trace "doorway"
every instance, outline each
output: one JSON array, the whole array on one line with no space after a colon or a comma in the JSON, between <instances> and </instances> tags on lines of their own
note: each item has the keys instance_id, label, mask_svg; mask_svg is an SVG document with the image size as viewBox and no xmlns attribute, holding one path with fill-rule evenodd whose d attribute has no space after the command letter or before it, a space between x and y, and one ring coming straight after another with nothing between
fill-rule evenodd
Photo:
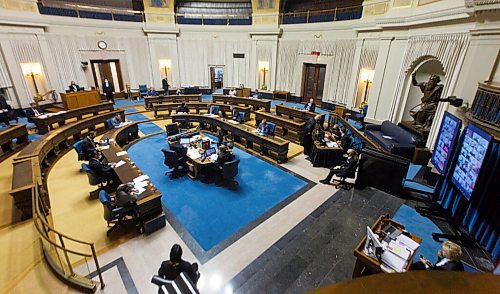
<instances>
[{"instance_id":1,"label":"doorway","mask_svg":"<svg viewBox=\"0 0 500 294\"><path fill-rule=\"evenodd\" d=\"M324 89L325 76L326 72L326 64L315 64L305 63L304 66L303 77L302 86L302 102L307 102L311 99L313 99L315 104L320 105L322 101Z\"/></svg>"},{"instance_id":2,"label":"doorway","mask_svg":"<svg viewBox=\"0 0 500 294\"><path fill-rule=\"evenodd\" d=\"M211 66L210 69L210 73L211 89L213 93L220 92L222 92L222 90L224 86L224 77L223 79L224 73L224 68L221 66Z\"/></svg>"},{"instance_id":3,"label":"doorway","mask_svg":"<svg viewBox=\"0 0 500 294\"><path fill-rule=\"evenodd\" d=\"M113 85L115 89L115 93L124 90L123 80L122 76L120 63L119 60L90 60L91 64L95 87L101 89L105 79L107 78Z\"/></svg>"}]
</instances>

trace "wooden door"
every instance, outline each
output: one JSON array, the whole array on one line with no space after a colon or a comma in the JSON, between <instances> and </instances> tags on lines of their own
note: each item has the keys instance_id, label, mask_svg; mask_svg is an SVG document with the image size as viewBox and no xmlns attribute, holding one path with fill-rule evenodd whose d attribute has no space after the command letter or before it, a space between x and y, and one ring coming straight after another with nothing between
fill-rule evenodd
<instances>
[{"instance_id":1,"label":"wooden door","mask_svg":"<svg viewBox=\"0 0 500 294\"><path fill-rule=\"evenodd\" d=\"M215 69L214 67L210 67L210 76L211 88L212 92L215 92L216 88L215 81Z\"/></svg>"},{"instance_id":2,"label":"wooden door","mask_svg":"<svg viewBox=\"0 0 500 294\"><path fill-rule=\"evenodd\" d=\"M94 81L95 87L101 89L102 89L102 84L104 83L104 79L108 79L114 86L116 92L119 92L124 89L123 81L120 64L119 60L91 60L91 65Z\"/></svg>"},{"instance_id":3,"label":"wooden door","mask_svg":"<svg viewBox=\"0 0 500 294\"><path fill-rule=\"evenodd\" d=\"M322 101L324 89L324 83L326 71L326 65L322 64L304 64L304 71L302 86L303 84L302 97L302 102L308 102L312 97L316 105L320 106Z\"/></svg>"}]
</instances>

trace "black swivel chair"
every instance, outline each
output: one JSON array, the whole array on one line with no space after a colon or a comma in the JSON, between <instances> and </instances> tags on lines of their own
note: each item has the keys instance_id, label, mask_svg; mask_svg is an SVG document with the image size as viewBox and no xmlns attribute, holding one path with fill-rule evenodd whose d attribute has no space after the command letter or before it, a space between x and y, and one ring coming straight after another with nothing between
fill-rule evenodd
<instances>
[{"instance_id":1,"label":"black swivel chair","mask_svg":"<svg viewBox=\"0 0 500 294\"><path fill-rule=\"evenodd\" d=\"M178 178L178 177L182 176L179 171L179 167L183 165L183 159L180 157L178 155L175 151L165 149L161 149L164 155L164 164L168 167L172 169L171 171L168 171L164 174L166 175L170 174L170 179Z\"/></svg>"},{"instance_id":2,"label":"black swivel chair","mask_svg":"<svg viewBox=\"0 0 500 294\"><path fill-rule=\"evenodd\" d=\"M166 132L167 136L171 136L174 135L179 134L179 125L178 127L177 123L170 123L172 124L168 124L164 127L166 128Z\"/></svg>"},{"instance_id":3,"label":"black swivel chair","mask_svg":"<svg viewBox=\"0 0 500 294\"><path fill-rule=\"evenodd\" d=\"M105 181L97 176L95 172L91 169L90 168L88 164L82 162L81 166L81 170L85 172L87 174L88 178L89 184L93 186L97 186L96 190L90 192L90 199L96 199L99 195L100 191L103 189L103 185Z\"/></svg>"},{"instance_id":4,"label":"black swivel chair","mask_svg":"<svg viewBox=\"0 0 500 294\"><path fill-rule=\"evenodd\" d=\"M346 181L347 178L351 179L355 179L356 171L359 165L359 159L354 166L350 169L344 172L340 172L336 175L341 179L334 179L333 184L337 189L342 188L340 189L350 190L354 185L354 183L350 183Z\"/></svg>"},{"instance_id":5,"label":"black swivel chair","mask_svg":"<svg viewBox=\"0 0 500 294\"><path fill-rule=\"evenodd\" d=\"M135 224L139 232L143 229L138 225L140 224L139 219L137 212L133 209L124 209L126 208L116 206L111 200L111 198L107 192L102 189L99 193L99 199L103 206L104 210L104 219L106 220L108 227L112 224L114 225L107 231L106 236L107 234L108 238L112 231L116 230L119 227L127 223L131 223Z\"/></svg>"},{"instance_id":6,"label":"black swivel chair","mask_svg":"<svg viewBox=\"0 0 500 294\"><path fill-rule=\"evenodd\" d=\"M223 184L228 187L232 189L236 189L236 188L239 184L238 182L234 180L234 179L238 173L238 167L240 160L234 160L229 162L225 162L222 169L222 176Z\"/></svg>"}]
</instances>

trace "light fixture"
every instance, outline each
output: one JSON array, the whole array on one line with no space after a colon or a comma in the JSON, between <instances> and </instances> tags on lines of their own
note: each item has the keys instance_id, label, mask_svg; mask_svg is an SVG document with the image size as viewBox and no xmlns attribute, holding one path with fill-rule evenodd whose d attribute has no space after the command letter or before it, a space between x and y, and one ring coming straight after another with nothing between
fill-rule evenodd
<instances>
[{"instance_id":1,"label":"light fixture","mask_svg":"<svg viewBox=\"0 0 500 294\"><path fill-rule=\"evenodd\" d=\"M35 76L43 74L42 73L41 65L38 63L21 63L21 68L24 75L31 78L34 85L35 91L36 92L35 97L35 102L41 96L38 89L35 78Z\"/></svg>"},{"instance_id":2,"label":"light fixture","mask_svg":"<svg viewBox=\"0 0 500 294\"><path fill-rule=\"evenodd\" d=\"M164 71L165 75L168 81L168 71L170 70L171 66L171 60L169 59L162 59L158 61L160 62L159 63L160 69Z\"/></svg>"},{"instance_id":3,"label":"light fixture","mask_svg":"<svg viewBox=\"0 0 500 294\"><path fill-rule=\"evenodd\" d=\"M266 74L269 70L269 62L265 61L259 61L258 66L259 64L259 70L263 72L263 82L261 86L262 91L263 90L267 90L266 79Z\"/></svg>"},{"instance_id":4,"label":"light fixture","mask_svg":"<svg viewBox=\"0 0 500 294\"><path fill-rule=\"evenodd\" d=\"M361 108L363 108L367 103L367 99L369 84L372 83L374 74L374 70L364 69L362 69L360 77L361 77L361 79L365 84L365 88L363 100L361 103Z\"/></svg>"}]
</instances>

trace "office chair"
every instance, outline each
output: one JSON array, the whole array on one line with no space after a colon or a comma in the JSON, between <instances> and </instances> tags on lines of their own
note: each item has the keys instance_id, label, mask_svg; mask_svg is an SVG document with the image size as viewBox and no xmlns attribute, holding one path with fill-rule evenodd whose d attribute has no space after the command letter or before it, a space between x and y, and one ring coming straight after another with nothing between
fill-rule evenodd
<instances>
[{"instance_id":1,"label":"office chair","mask_svg":"<svg viewBox=\"0 0 500 294\"><path fill-rule=\"evenodd\" d=\"M242 124L244 123L245 119L245 113L243 112L239 112L239 123Z\"/></svg>"},{"instance_id":2,"label":"office chair","mask_svg":"<svg viewBox=\"0 0 500 294\"><path fill-rule=\"evenodd\" d=\"M80 161L87 160L87 156L83 153L83 148L82 150L84 140L80 140L73 144L73 148L77 153L78 157L78 161ZM83 171L82 169L79 171Z\"/></svg>"},{"instance_id":3,"label":"office chair","mask_svg":"<svg viewBox=\"0 0 500 294\"><path fill-rule=\"evenodd\" d=\"M112 121L111 117L110 119L106 119L105 121L105 125L106 129L110 130L115 128L112 122Z\"/></svg>"},{"instance_id":4,"label":"office chair","mask_svg":"<svg viewBox=\"0 0 500 294\"><path fill-rule=\"evenodd\" d=\"M116 230L119 227L129 222L133 223L137 226L139 225L139 221L137 213L134 208L127 208L117 206L111 201L111 197L109 195L106 191L103 190L99 192L99 199L103 206L104 212L104 219L106 220L108 228L112 224L114 225L105 233L109 237L112 231ZM140 231L142 227L138 226L138 231Z\"/></svg>"},{"instance_id":5,"label":"office chair","mask_svg":"<svg viewBox=\"0 0 500 294\"><path fill-rule=\"evenodd\" d=\"M81 170L85 172L87 174L88 178L89 184L93 186L97 186L96 190L90 192L90 194L89 198L91 199L95 199L97 198L99 193L103 188L104 181L97 176L90 168L88 164L82 162L81 166Z\"/></svg>"},{"instance_id":6,"label":"office chair","mask_svg":"<svg viewBox=\"0 0 500 294\"><path fill-rule=\"evenodd\" d=\"M341 188L341 189L350 190L354 185L354 183L350 183L346 181L347 178L352 179L354 179L356 175L356 171L359 165L359 159L358 162L350 169L345 172L339 172L336 176L340 178L340 180L338 179L334 179L332 184L338 189Z\"/></svg>"},{"instance_id":7,"label":"office chair","mask_svg":"<svg viewBox=\"0 0 500 294\"><path fill-rule=\"evenodd\" d=\"M178 127L177 123L166 124L165 126L167 137L170 136L175 135L180 133L179 126Z\"/></svg>"},{"instance_id":8,"label":"office chair","mask_svg":"<svg viewBox=\"0 0 500 294\"><path fill-rule=\"evenodd\" d=\"M147 95L148 89L147 90L147 85L139 85L139 91L141 99L143 98L143 96Z\"/></svg>"},{"instance_id":9,"label":"office chair","mask_svg":"<svg viewBox=\"0 0 500 294\"><path fill-rule=\"evenodd\" d=\"M274 136L275 132L276 124L275 124L271 122L267 122L269 132L269 136L270 135Z\"/></svg>"},{"instance_id":10,"label":"office chair","mask_svg":"<svg viewBox=\"0 0 500 294\"><path fill-rule=\"evenodd\" d=\"M209 114L218 115L219 113L219 106L217 105L212 105L211 107L210 105Z\"/></svg>"},{"instance_id":11,"label":"office chair","mask_svg":"<svg viewBox=\"0 0 500 294\"><path fill-rule=\"evenodd\" d=\"M236 189L236 187L240 184L235 180L234 179L238 173L238 167L240 160L235 160L228 162L224 163L222 170L222 176L223 184L231 189Z\"/></svg>"},{"instance_id":12,"label":"office chair","mask_svg":"<svg viewBox=\"0 0 500 294\"><path fill-rule=\"evenodd\" d=\"M166 175L170 174L169 178L172 179L178 178L178 177L182 176L179 171L179 167L182 166L183 162L182 160L175 151L165 149L161 149L164 154L164 164L168 167L172 169L172 170L166 172L165 175Z\"/></svg>"}]
</instances>

